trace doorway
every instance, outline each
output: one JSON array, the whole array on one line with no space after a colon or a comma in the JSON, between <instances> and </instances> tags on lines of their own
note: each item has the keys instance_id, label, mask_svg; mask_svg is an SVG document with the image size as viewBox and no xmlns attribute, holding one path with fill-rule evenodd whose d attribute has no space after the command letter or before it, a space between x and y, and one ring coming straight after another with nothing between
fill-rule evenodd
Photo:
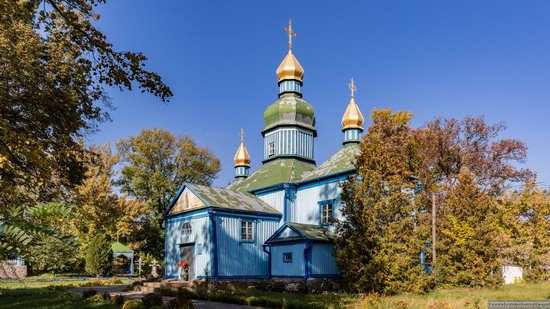
<instances>
[{"instance_id":1,"label":"doorway","mask_svg":"<svg viewBox=\"0 0 550 309\"><path fill-rule=\"evenodd\" d=\"M181 245L182 250L182 254L181 259L186 262L189 263L189 273L188 271L189 276L189 280L195 279L194 278L194 244L183 244L185 245Z\"/></svg>"}]
</instances>

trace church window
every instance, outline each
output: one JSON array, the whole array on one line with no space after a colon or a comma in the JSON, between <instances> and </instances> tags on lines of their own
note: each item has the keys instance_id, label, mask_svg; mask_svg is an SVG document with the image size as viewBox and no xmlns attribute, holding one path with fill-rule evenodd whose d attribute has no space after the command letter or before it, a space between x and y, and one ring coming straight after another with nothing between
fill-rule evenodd
<instances>
[{"instance_id":1,"label":"church window","mask_svg":"<svg viewBox=\"0 0 550 309\"><path fill-rule=\"evenodd\" d=\"M333 218L333 202L328 202L330 203L323 203L321 206L321 224L329 224Z\"/></svg>"},{"instance_id":2,"label":"church window","mask_svg":"<svg viewBox=\"0 0 550 309\"><path fill-rule=\"evenodd\" d=\"M183 226L182 230L184 235L190 235L192 232L192 228L190 224L189 223L185 223Z\"/></svg>"},{"instance_id":3,"label":"church window","mask_svg":"<svg viewBox=\"0 0 550 309\"><path fill-rule=\"evenodd\" d=\"M292 252L287 252L283 253L283 262L286 263L292 263Z\"/></svg>"},{"instance_id":4,"label":"church window","mask_svg":"<svg viewBox=\"0 0 550 309\"><path fill-rule=\"evenodd\" d=\"M253 222L251 221L242 221L241 224L241 232L242 240L245 241L253 241Z\"/></svg>"},{"instance_id":5,"label":"church window","mask_svg":"<svg viewBox=\"0 0 550 309\"><path fill-rule=\"evenodd\" d=\"M275 143L271 142L272 143L269 143L268 153L270 157L271 156L275 155Z\"/></svg>"}]
</instances>

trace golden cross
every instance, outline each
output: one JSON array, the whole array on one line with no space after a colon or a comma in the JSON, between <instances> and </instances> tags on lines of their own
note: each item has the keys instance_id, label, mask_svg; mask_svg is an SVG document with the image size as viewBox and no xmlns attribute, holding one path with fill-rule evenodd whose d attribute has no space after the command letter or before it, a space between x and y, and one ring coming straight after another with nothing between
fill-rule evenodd
<instances>
[{"instance_id":1,"label":"golden cross","mask_svg":"<svg viewBox=\"0 0 550 309\"><path fill-rule=\"evenodd\" d=\"M292 49L292 38L296 38L297 34L292 29L292 20L290 19L289 18L288 27L283 28L283 31L287 33L289 37L288 45L289 49Z\"/></svg>"},{"instance_id":2,"label":"golden cross","mask_svg":"<svg viewBox=\"0 0 550 309\"><path fill-rule=\"evenodd\" d=\"M245 129L241 128L240 135L241 143L244 143L244 139L245 135L244 130Z\"/></svg>"},{"instance_id":3,"label":"golden cross","mask_svg":"<svg viewBox=\"0 0 550 309\"><path fill-rule=\"evenodd\" d=\"M357 89L356 88L355 81L354 83L353 77L348 84L348 87L351 91L351 97L354 97L354 95Z\"/></svg>"}]
</instances>

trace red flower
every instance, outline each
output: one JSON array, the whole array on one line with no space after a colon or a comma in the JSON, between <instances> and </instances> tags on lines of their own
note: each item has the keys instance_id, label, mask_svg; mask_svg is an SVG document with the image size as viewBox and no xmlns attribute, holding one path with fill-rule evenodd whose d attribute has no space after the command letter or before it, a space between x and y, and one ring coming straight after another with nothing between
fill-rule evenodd
<instances>
[{"instance_id":1,"label":"red flower","mask_svg":"<svg viewBox=\"0 0 550 309\"><path fill-rule=\"evenodd\" d=\"M186 261L182 260L178 263L177 267L180 268L187 268L189 267L189 263Z\"/></svg>"}]
</instances>

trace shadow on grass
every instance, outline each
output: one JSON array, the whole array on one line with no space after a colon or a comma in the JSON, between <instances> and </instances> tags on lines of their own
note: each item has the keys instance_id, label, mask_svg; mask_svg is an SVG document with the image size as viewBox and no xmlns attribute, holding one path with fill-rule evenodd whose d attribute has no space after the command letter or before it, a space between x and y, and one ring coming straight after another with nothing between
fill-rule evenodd
<instances>
[{"instance_id":1,"label":"shadow on grass","mask_svg":"<svg viewBox=\"0 0 550 309\"><path fill-rule=\"evenodd\" d=\"M0 290L0 308L51 308L55 309L76 308L82 309L93 308L120 308L120 306L102 303L89 303L83 300L76 294L65 291L63 288L47 287L43 288L28 288L6 289Z\"/></svg>"}]
</instances>

